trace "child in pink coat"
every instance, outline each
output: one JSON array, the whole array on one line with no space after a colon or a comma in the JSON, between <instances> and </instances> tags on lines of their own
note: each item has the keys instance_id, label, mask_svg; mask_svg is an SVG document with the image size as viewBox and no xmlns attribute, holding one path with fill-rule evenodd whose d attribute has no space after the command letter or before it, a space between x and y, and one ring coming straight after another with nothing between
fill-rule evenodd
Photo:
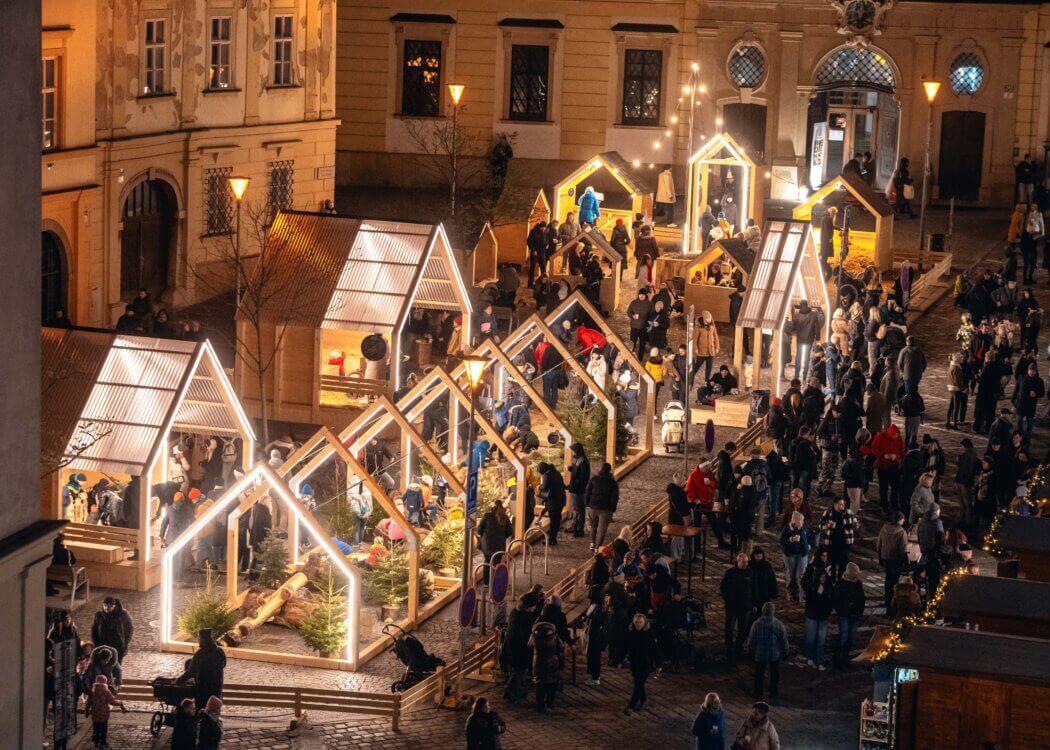
<instances>
[{"instance_id":1,"label":"child in pink coat","mask_svg":"<svg viewBox=\"0 0 1050 750\"><path fill-rule=\"evenodd\" d=\"M123 703L117 699L113 692L109 689L107 677L103 675L98 675L95 680L91 691L88 695L85 710L85 714L91 718L93 723L93 733L92 740L96 748L103 748L108 746L107 740L108 724L111 712L110 707L115 705L126 711Z\"/></svg>"}]
</instances>

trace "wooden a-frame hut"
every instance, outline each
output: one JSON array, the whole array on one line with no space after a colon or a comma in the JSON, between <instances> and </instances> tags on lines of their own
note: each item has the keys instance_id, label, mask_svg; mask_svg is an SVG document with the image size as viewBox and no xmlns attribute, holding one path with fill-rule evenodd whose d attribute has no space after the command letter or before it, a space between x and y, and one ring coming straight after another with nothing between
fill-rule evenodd
<instances>
[{"instance_id":1,"label":"wooden a-frame hut","mask_svg":"<svg viewBox=\"0 0 1050 750\"><path fill-rule=\"evenodd\" d=\"M699 230L699 221L705 206L713 204L713 198L710 180L712 168L729 167L740 171L740 178L733 193L733 198L737 206L737 215L732 231L737 233L747 226L747 220L754 218L760 224L757 184L756 166L745 151L728 133L721 132L706 141L689 157L687 176L686 213L683 231L683 253L692 254L700 251L703 245ZM722 206L712 205L713 211L717 215Z\"/></svg>"},{"instance_id":2,"label":"wooden a-frame hut","mask_svg":"<svg viewBox=\"0 0 1050 750\"><path fill-rule=\"evenodd\" d=\"M893 242L894 214L893 209L882 194L855 174L840 174L830 180L793 209L793 219L814 224L815 240L820 245L820 219L827 208L833 205L839 209L836 226L841 227L843 206L847 201L864 210L873 222L873 230L856 226L862 222L861 217L853 216L850 222L849 241L851 249L859 249L871 255L872 261L879 271L889 270L893 262ZM836 259L840 254L841 229L835 231L834 246Z\"/></svg>"},{"instance_id":3,"label":"wooden a-frame hut","mask_svg":"<svg viewBox=\"0 0 1050 750\"><path fill-rule=\"evenodd\" d=\"M527 237L534 225L541 221L549 221L551 217L551 209L543 189L537 186L529 187L514 185L505 185L494 209L491 227L497 249L494 257L493 266L505 263L517 265L523 269L527 268L528 260Z\"/></svg>"},{"instance_id":4,"label":"wooden a-frame hut","mask_svg":"<svg viewBox=\"0 0 1050 750\"><path fill-rule=\"evenodd\" d=\"M651 215L653 206L654 180L646 171L646 167L638 162L629 162L615 150L597 154L584 162L558 182L554 188L553 216L561 223L569 212L576 212L579 197L583 192L584 182L601 169L628 194L627 203L615 208L612 201L601 207L602 216L599 228L612 228L617 218L623 219L625 224L630 228L635 214Z\"/></svg>"},{"instance_id":5,"label":"wooden a-frame hut","mask_svg":"<svg viewBox=\"0 0 1050 750\"><path fill-rule=\"evenodd\" d=\"M618 308L620 299L621 273L621 263L625 260L612 246L600 230L593 228L588 231L582 231L570 240L562 244L549 258L551 282L565 281L572 290L585 281L582 275L573 273L571 256L582 251L583 247L588 247L592 253L608 263L609 276L604 275L600 285L600 298L603 309L610 312Z\"/></svg>"},{"instance_id":6,"label":"wooden a-frame hut","mask_svg":"<svg viewBox=\"0 0 1050 750\"><path fill-rule=\"evenodd\" d=\"M715 321L726 323L730 322L730 297L739 288L731 282L735 277L739 277L746 290L756 257L745 241L737 236L714 241L685 268L685 307L694 306L697 314L704 310L710 311ZM720 266L720 283L714 283L716 265Z\"/></svg>"}]
</instances>

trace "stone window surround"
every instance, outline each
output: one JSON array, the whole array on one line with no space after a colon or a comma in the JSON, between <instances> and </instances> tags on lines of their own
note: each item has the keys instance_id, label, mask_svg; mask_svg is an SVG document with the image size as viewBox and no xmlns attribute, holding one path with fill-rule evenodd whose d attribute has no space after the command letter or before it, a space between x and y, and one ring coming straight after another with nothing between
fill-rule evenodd
<instances>
[{"instance_id":1,"label":"stone window surround","mask_svg":"<svg viewBox=\"0 0 1050 750\"><path fill-rule=\"evenodd\" d=\"M615 36L617 75L610 81L615 90L609 100L613 106L608 116L613 128L621 128L659 130L666 128L674 105L677 101L678 92L669 88L672 79L672 69L676 60L677 42L677 34L633 32L629 33L613 32ZM661 97L659 122L655 125L642 125L626 124L622 122L623 104L623 86L625 53L627 49L648 50L658 50L663 52L663 68L661 76Z\"/></svg>"},{"instance_id":2,"label":"stone window surround","mask_svg":"<svg viewBox=\"0 0 1050 750\"><path fill-rule=\"evenodd\" d=\"M425 120L442 118L449 104L447 86L452 79L449 74L452 59L450 51L452 24L405 22L397 22L394 26L394 58L393 73L395 77L394 96L392 111L394 116L400 118ZM404 44L406 40L437 41L441 43L441 64L439 72L439 94L438 117L433 117L402 114Z\"/></svg>"},{"instance_id":3,"label":"stone window surround","mask_svg":"<svg viewBox=\"0 0 1050 750\"><path fill-rule=\"evenodd\" d=\"M557 124L559 120L560 88L558 77L559 69L556 65L556 57L563 31L562 29L516 27L503 27L501 36L503 47L503 73L499 82L502 87L498 99L500 103L499 121L517 127L541 126ZM547 118L541 121L529 120L517 120L509 117L512 48L516 45L536 45L548 47L547 114Z\"/></svg>"},{"instance_id":4,"label":"stone window surround","mask_svg":"<svg viewBox=\"0 0 1050 750\"><path fill-rule=\"evenodd\" d=\"M61 150L65 141L65 121L64 114L66 110L65 98L67 93L67 88L65 84L66 46L66 41L73 31L71 28L45 29L42 34L41 59L50 58L55 58L55 106L54 147L45 150L50 154Z\"/></svg>"}]
</instances>

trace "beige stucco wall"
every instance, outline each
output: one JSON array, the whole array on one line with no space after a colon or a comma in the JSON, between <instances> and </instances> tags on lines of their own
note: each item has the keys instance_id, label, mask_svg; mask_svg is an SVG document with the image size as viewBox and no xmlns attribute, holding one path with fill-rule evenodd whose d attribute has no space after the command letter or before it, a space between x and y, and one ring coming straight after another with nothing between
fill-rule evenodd
<instances>
[{"instance_id":1,"label":"beige stucco wall","mask_svg":"<svg viewBox=\"0 0 1050 750\"><path fill-rule=\"evenodd\" d=\"M835 13L828 2L794 0L742 3L731 0L672 0L642 4L597 0L566 4L543 0L516 8L490 0L421 3L411 11L452 16L456 24L392 23L391 16L406 9L398 5L348 0L339 6L337 107L342 123L337 138L339 179L342 184L410 183L415 177L404 154L417 149L404 135L404 118L396 114L401 37L443 39L443 85L454 80L467 86L459 121L486 140L499 131L516 131L515 157L578 162L601 150L617 149L629 159L684 165L688 151L687 106L676 126L669 122L692 62L700 63L705 92L700 98L694 133L713 133L724 104L747 100L767 105L766 164L805 169L808 107L816 66L847 39L836 32ZM985 82L974 96L957 96L945 85L934 107L933 168L936 177L940 115L951 110L977 110L987 113L981 202L1004 203L1010 199L1015 151L1043 141L1046 117L1039 109L1044 40L1048 39L1046 12L1037 6L901 2L886 15L883 33L872 42L890 58L899 78L896 94L902 106L898 152L922 163L928 110L921 86L923 76L947 82L950 63L961 50L974 50L985 62ZM628 127L617 124L624 46L662 47L665 56L663 118L660 128ZM508 45L516 42L552 45L550 123L506 122ZM761 45L767 56L767 72L763 83L752 92L741 92L729 82L725 62L734 45L746 39ZM563 23L564 29L506 28L497 24L506 17L552 19ZM672 24L677 34L614 33L613 25L624 23ZM674 147L652 148L652 140L670 126L674 133Z\"/></svg>"},{"instance_id":2,"label":"beige stucco wall","mask_svg":"<svg viewBox=\"0 0 1050 750\"><path fill-rule=\"evenodd\" d=\"M258 207L265 205L268 163L274 161L294 160L294 208L317 210L333 198L335 134L335 0L265 0L249 3L215 0L43 0L43 47L61 53L59 148L41 155L45 224L67 241L70 316L78 325L110 325L120 313L120 240L122 203L131 186L151 176L166 180L175 190L179 212L166 305L192 304L204 293L190 269L205 264L222 238L204 238L204 169L224 166L253 179L245 202ZM163 17L168 24L168 94L141 97L144 21ZM206 91L209 17L217 15L231 16L233 45L231 87L222 91ZM272 87L272 18L277 13L294 15L295 86ZM249 232L245 232L245 252L250 251Z\"/></svg>"}]
</instances>

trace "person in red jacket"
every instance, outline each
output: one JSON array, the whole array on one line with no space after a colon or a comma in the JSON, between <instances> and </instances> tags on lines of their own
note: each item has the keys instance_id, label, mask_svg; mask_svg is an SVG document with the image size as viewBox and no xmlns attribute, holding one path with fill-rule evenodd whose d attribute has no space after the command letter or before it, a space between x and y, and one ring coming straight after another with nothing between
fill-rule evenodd
<instances>
[{"instance_id":1,"label":"person in red jacket","mask_svg":"<svg viewBox=\"0 0 1050 750\"><path fill-rule=\"evenodd\" d=\"M706 516L720 547L726 546L720 521L714 510L714 504L716 497L717 482L712 464L708 462L700 462L689 475L685 486L687 498L693 506L693 524L698 527L702 524L702 517Z\"/></svg>"},{"instance_id":2,"label":"person in red jacket","mask_svg":"<svg viewBox=\"0 0 1050 750\"><path fill-rule=\"evenodd\" d=\"M577 328L577 338L578 342L582 348L581 354L586 354L593 348L600 350L604 349L607 343L607 339L597 330L581 325Z\"/></svg>"},{"instance_id":3,"label":"person in red jacket","mask_svg":"<svg viewBox=\"0 0 1050 750\"><path fill-rule=\"evenodd\" d=\"M545 350L551 345L548 341L544 340L537 345L535 351L535 357L537 369L542 373L542 360Z\"/></svg>"},{"instance_id":4,"label":"person in red jacket","mask_svg":"<svg viewBox=\"0 0 1050 750\"><path fill-rule=\"evenodd\" d=\"M900 469L905 453L903 440L898 427L891 423L885 430L876 434L871 445L871 450L875 457L875 466L877 473L879 485L879 497L882 508L888 515L891 506L898 507L899 503L898 498L900 483Z\"/></svg>"}]
</instances>

